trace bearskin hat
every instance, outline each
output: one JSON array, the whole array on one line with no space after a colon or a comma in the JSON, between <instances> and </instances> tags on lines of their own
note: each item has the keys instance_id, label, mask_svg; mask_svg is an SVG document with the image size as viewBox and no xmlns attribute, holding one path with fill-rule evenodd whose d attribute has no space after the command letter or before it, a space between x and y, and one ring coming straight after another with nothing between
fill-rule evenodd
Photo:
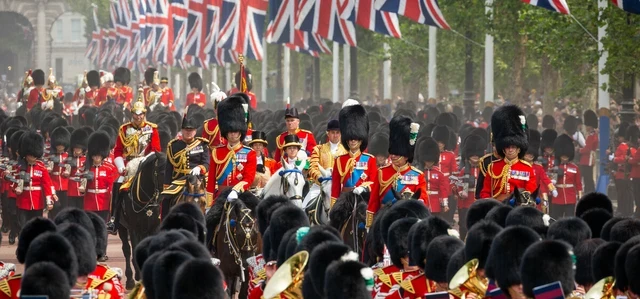
<instances>
[{"instance_id":1,"label":"bearskin hat","mask_svg":"<svg viewBox=\"0 0 640 299\"><path fill-rule=\"evenodd\" d=\"M28 221L23 227L18 237L18 244L16 250L16 257L19 263L25 263L27 252L32 241L38 236L47 232L56 232L56 226L51 220L44 218L40 217L36 217Z\"/></svg>"},{"instance_id":2,"label":"bearskin hat","mask_svg":"<svg viewBox=\"0 0 640 299\"><path fill-rule=\"evenodd\" d=\"M464 242L459 239L458 238L446 235L442 235L433 239L425 250L425 261L419 261L423 264L428 261L424 270L425 276L430 280L440 283L450 282L447 278L447 267L454 253L459 249L464 248Z\"/></svg>"},{"instance_id":3,"label":"bearskin hat","mask_svg":"<svg viewBox=\"0 0 640 299\"><path fill-rule=\"evenodd\" d=\"M615 257L614 274L616 281L615 285L617 289L623 292L627 291L629 283L629 279L626 274L627 256L630 250L635 246L640 244L640 236L637 236L623 243L622 245L616 253Z\"/></svg>"},{"instance_id":4,"label":"bearskin hat","mask_svg":"<svg viewBox=\"0 0 640 299\"><path fill-rule=\"evenodd\" d=\"M429 162L433 162L437 165L439 161L440 153L438 144L432 137L427 137L418 143L418 160L420 163Z\"/></svg>"},{"instance_id":5,"label":"bearskin hat","mask_svg":"<svg viewBox=\"0 0 640 299\"><path fill-rule=\"evenodd\" d=\"M271 235L271 248L277 249L282 242L284 235L288 230L310 225L308 218L303 210L293 205L287 205L279 208L273 212L269 226Z\"/></svg>"},{"instance_id":6,"label":"bearskin hat","mask_svg":"<svg viewBox=\"0 0 640 299\"><path fill-rule=\"evenodd\" d=\"M637 143L638 138L640 138L640 129L639 127L635 125L632 125L628 127L626 131L626 140L634 144Z\"/></svg>"},{"instance_id":7,"label":"bearskin hat","mask_svg":"<svg viewBox=\"0 0 640 299\"><path fill-rule=\"evenodd\" d=\"M71 287L75 285L78 274L78 261L72 245L64 237L57 233L47 232L36 237L29 246L25 259L25 269L29 269L31 265L41 262L46 261L52 262L66 273L69 282L68 286Z\"/></svg>"},{"instance_id":8,"label":"bearskin hat","mask_svg":"<svg viewBox=\"0 0 640 299\"><path fill-rule=\"evenodd\" d=\"M169 214L174 213L181 213L185 214L194 219L197 225L199 230L197 234L198 240L205 232L205 227L206 223L205 218L200 209L193 203L181 203L171 208Z\"/></svg>"},{"instance_id":9,"label":"bearskin hat","mask_svg":"<svg viewBox=\"0 0 640 299\"><path fill-rule=\"evenodd\" d=\"M465 253L465 248L463 247L454 252L452 256L451 256L446 270L447 280L451 281L453 278L466 262Z\"/></svg>"},{"instance_id":10,"label":"bearskin hat","mask_svg":"<svg viewBox=\"0 0 640 299\"><path fill-rule=\"evenodd\" d=\"M34 264L26 270L21 280L20 289L20 297L35 297L58 298L70 298L70 288L66 286L75 284L75 281L70 283L65 272L53 262L43 261Z\"/></svg>"},{"instance_id":11,"label":"bearskin hat","mask_svg":"<svg viewBox=\"0 0 640 299\"><path fill-rule=\"evenodd\" d=\"M476 201L472 203L467 213L466 222L466 226L468 230L476 223L484 219L487 214L492 209L496 206L500 206L504 204L494 199L481 199Z\"/></svg>"},{"instance_id":12,"label":"bearskin hat","mask_svg":"<svg viewBox=\"0 0 640 299\"><path fill-rule=\"evenodd\" d=\"M149 68L145 71L144 75L145 83L149 86L153 84L154 74L157 70L156 68Z\"/></svg>"},{"instance_id":13,"label":"bearskin hat","mask_svg":"<svg viewBox=\"0 0 640 299\"><path fill-rule=\"evenodd\" d=\"M409 232L412 226L420 220L417 218L408 217L408 218L399 219L393 222L393 224L389 227L387 241L388 239L387 246L392 262L396 267L401 268L403 267L401 260L401 258L409 258L410 243L409 236Z\"/></svg>"},{"instance_id":14,"label":"bearskin hat","mask_svg":"<svg viewBox=\"0 0 640 299\"><path fill-rule=\"evenodd\" d=\"M158 257L153 266L154 271L153 278L153 283L155 298L160 299L170 299L173 292L174 278L177 277L176 273L182 264L193 259L188 254L181 252L170 251L163 253Z\"/></svg>"},{"instance_id":15,"label":"bearskin hat","mask_svg":"<svg viewBox=\"0 0 640 299\"><path fill-rule=\"evenodd\" d=\"M297 238L297 234L298 230L302 228L306 229L309 227L301 227L295 228L289 230L282 236L282 240L278 247L277 254L277 267L279 267L291 256L287 253L295 251L295 243ZM287 250L290 246L292 250Z\"/></svg>"},{"instance_id":16,"label":"bearskin hat","mask_svg":"<svg viewBox=\"0 0 640 299\"><path fill-rule=\"evenodd\" d=\"M484 219L491 221L495 223L504 228L506 225L506 219L508 215L513 209L514 208L509 205L497 205L499 206L494 206L486 215Z\"/></svg>"},{"instance_id":17,"label":"bearskin hat","mask_svg":"<svg viewBox=\"0 0 640 299\"><path fill-rule=\"evenodd\" d=\"M526 122L526 118L523 111L518 107L514 105L506 105L498 108L493 114L491 120L491 125L494 143L495 143L498 155L503 156L506 148L512 145L521 149L519 156L523 157L528 147L528 142Z\"/></svg>"},{"instance_id":18,"label":"bearskin hat","mask_svg":"<svg viewBox=\"0 0 640 299\"><path fill-rule=\"evenodd\" d=\"M273 195L265 198L266 199L261 200L256 209L256 215L258 223L258 229L261 235L264 235L265 231L269 226L272 214L281 206L293 206L290 200L284 196L279 196Z\"/></svg>"},{"instance_id":19,"label":"bearskin hat","mask_svg":"<svg viewBox=\"0 0 640 299\"><path fill-rule=\"evenodd\" d=\"M218 120L221 136L226 139L227 134L230 132L241 132L241 141L244 140L248 127L246 120L246 113L248 113L248 106L241 97L233 97L233 96L221 101L218 105Z\"/></svg>"},{"instance_id":20,"label":"bearskin hat","mask_svg":"<svg viewBox=\"0 0 640 299\"><path fill-rule=\"evenodd\" d=\"M353 105L342 108L339 113L339 118L341 137L341 142L345 149L349 150L349 140L361 140L360 150L363 151L367 148L368 144L369 128L369 123L367 113L362 105Z\"/></svg>"},{"instance_id":21,"label":"bearskin hat","mask_svg":"<svg viewBox=\"0 0 640 299\"><path fill-rule=\"evenodd\" d=\"M128 85L130 82L131 75L131 71L127 68L123 67L120 67L115 70L114 75L114 82L120 82L124 85Z\"/></svg>"},{"instance_id":22,"label":"bearskin hat","mask_svg":"<svg viewBox=\"0 0 640 299\"><path fill-rule=\"evenodd\" d=\"M592 258L592 274L594 281L598 281L604 278L615 275L615 260L616 254L622 245L621 243L617 242L606 242L606 240L604 244L599 245L593 253Z\"/></svg>"},{"instance_id":23,"label":"bearskin hat","mask_svg":"<svg viewBox=\"0 0 640 299\"><path fill-rule=\"evenodd\" d=\"M636 236L640 235L640 220L636 219L629 218L620 221L612 226L610 233L610 241L618 242L623 243L632 238Z\"/></svg>"},{"instance_id":24,"label":"bearskin hat","mask_svg":"<svg viewBox=\"0 0 640 299\"><path fill-rule=\"evenodd\" d=\"M520 270L523 291L526 296L530 298L534 297L533 288L558 281L561 283L564 295L567 296L575 289L573 261L572 257L573 253L571 246L561 241L549 240L534 243L526 250L522 259Z\"/></svg>"},{"instance_id":25,"label":"bearskin hat","mask_svg":"<svg viewBox=\"0 0 640 299\"><path fill-rule=\"evenodd\" d=\"M178 268L174 279L171 298L176 299L207 298L225 298L226 294L223 283L224 277L220 270L207 260L201 259L194 259L186 262ZM201 283L204 281L208 283Z\"/></svg>"},{"instance_id":26,"label":"bearskin hat","mask_svg":"<svg viewBox=\"0 0 640 299\"><path fill-rule=\"evenodd\" d=\"M467 261L478 258L479 262L478 269L485 269L486 262L493 239L498 235L502 229L501 227L493 222L485 220L482 220L470 228L466 237L465 254Z\"/></svg>"},{"instance_id":27,"label":"bearskin hat","mask_svg":"<svg viewBox=\"0 0 640 299\"><path fill-rule=\"evenodd\" d=\"M249 91L253 90L252 89L252 76L251 72L249 68L245 66L244 69L246 83L247 89ZM238 89L240 89L241 83L240 72L236 72L235 75L235 83Z\"/></svg>"},{"instance_id":28,"label":"bearskin hat","mask_svg":"<svg viewBox=\"0 0 640 299\"><path fill-rule=\"evenodd\" d=\"M565 118L563 125L563 128L568 135L572 135L575 134L578 128L578 121L575 116L569 115Z\"/></svg>"},{"instance_id":29,"label":"bearskin hat","mask_svg":"<svg viewBox=\"0 0 640 299\"><path fill-rule=\"evenodd\" d=\"M12 159L17 160L17 156L19 151L20 144L20 140L23 134L28 131L22 130L17 130L13 132L8 140L7 144L11 150L11 153ZM7 132L11 132L11 129L7 131Z\"/></svg>"},{"instance_id":30,"label":"bearskin hat","mask_svg":"<svg viewBox=\"0 0 640 299\"><path fill-rule=\"evenodd\" d=\"M99 72L95 70L90 70L92 71L87 72L86 76L88 87L98 87L101 85L100 82L100 76Z\"/></svg>"},{"instance_id":31,"label":"bearskin hat","mask_svg":"<svg viewBox=\"0 0 640 299\"><path fill-rule=\"evenodd\" d=\"M573 140L570 136L566 134L562 134L555 140L554 145L554 150L555 156L558 160L563 156L567 156L570 162L573 161L575 154L575 149L573 144Z\"/></svg>"},{"instance_id":32,"label":"bearskin hat","mask_svg":"<svg viewBox=\"0 0 640 299\"><path fill-rule=\"evenodd\" d=\"M586 222L591 230L593 238L601 238L601 232L603 228L608 221L613 218L612 214L606 210L601 208L593 208L581 214L580 218Z\"/></svg>"},{"instance_id":33,"label":"bearskin hat","mask_svg":"<svg viewBox=\"0 0 640 299\"><path fill-rule=\"evenodd\" d=\"M64 118L58 115L55 115L53 119L49 121L46 128L41 128L41 132L45 131L49 134L49 138L50 136L52 131L60 127L64 127L68 126L68 121Z\"/></svg>"},{"instance_id":34,"label":"bearskin hat","mask_svg":"<svg viewBox=\"0 0 640 299\"><path fill-rule=\"evenodd\" d=\"M599 122L597 114L592 110L588 109L590 110L586 110L583 115L584 121L585 126L589 126L597 130Z\"/></svg>"},{"instance_id":35,"label":"bearskin hat","mask_svg":"<svg viewBox=\"0 0 640 299\"><path fill-rule=\"evenodd\" d=\"M459 125L458 122L457 116L453 113L449 112L444 112L437 116L435 120L435 124L439 126L446 126L455 130L457 130Z\"/></svg>"},{"instance_id":36,"label":"bearskin hat","mask_svg":"<svg viewBox=\"0 0 640 299\"><path fill-rule=\"evenodd\" d=\"M326 298L347 299L362 299L371 298L372 287L369 283L373 278L373 271L365 265L357 261L351 260L344 261L340 260L332 263L327 269L326 278L324 287L326 295Z\"/></svg>"},{"instance_id":37,"label":"bearskin hat","mask_svg":"<svg viewBox=\"0 0 640 299\"><path fill-rule=\"evenodd\" d=\"M19 153L21 157L25 157L29 155L37 158L41 158L44 153L44 140L42 136L34 131L28 131L23 134L20 141Z\"/></svg>"},{"instance_id":38,"label":"bearskin hat","mask_svg":"<svg viewBox=\"0 0 640 299\"><path fill-rule=\"evenodd\" d=\"M582 285L591 285L595 284L598 280L594 280L592 272L593 272L592 262L594 253L599 246L606 243L604 240L597 238L582 241L576 246L574 248L576 259L576 266L575 279L577 284Z\"/></svg>"},{"instance_id":39,"label":"bearskin hat","mask_svg":"<svg viewBox=\"0 0 640 299\"><path fill-rule=\"evenodd\" d=\"M389 144L389 135L382 133L375 133L371 138L371 140L368 146L368 152L375 156L384 156L384 157L388 156Z\"/></svg>"},{"instance_id":40,"label":"bearskin hat","mask_svg":"<svg viewBox=\"0 0 640 299\"><path fill-rule=\"evenodd\" d=\"M527 206L518 206L511 211L507 216L505 223L505 227L520 225L532 228L535 231L543 237L545 237L548 229L548 225L544 219L545 214L541 211L535 208Z\"/></svg>"},{"instance_id":41,"label":"bearskin hat","mask_svg":"<svg viewBox=\"0 0 640 299\"><path fill-rule=\"evenodd\" d=\"M75 148L80 148L84 150L86 150L88 146L89 133L85 130L78 129L73 131L70 136L69 148L71 151Z\"/></svg>"},{"instance_id":42,"label":"bearskin hat","mask_svg":"<svg viewBox=\"0 0 640 299\"><path fill-rule=\"evenodd\" d=\"M488 255L486 267L485 267L487 276L495 280L504 293L508 293L507 289L512 286L521 284L520 273L520 267L523 255L528 247L537 242L541 241L541 236L531 229L523 226L513 226L505 229L498 234L493 241Z\"/></svg>"},{"instance_id":43,"label":"bearskin hat","mask_svg":"<svg viewBox=\"0 0 640 299\"><path fill-rule=\"evenodd\" d=\"M494 112L494 111L493 107L487 106L485 106L481 114L485 122L490 122L492 115Z\"/></svg>"},{"instance_id":44,"label":"bearskin hat","mask_svg":"<svg viewBox=\"0 0 640 299\"><path fill-rule=\"evenodd\" d=\"M637 245L630 249L627 255L627 262L625 266L625 270L629 283L629 290L635 294L640 294L640 269L637 268L640 263L640 246Z\"/></svg>"},{"instance_id":45,"label":"bearskin hat","mask_svg":"<svg viewBox=\"0 0 640 299\"><path fill-rule=\"evenodd\" d=\"M95 270L97 258L95 241L91 233L79 225L74 223L66 223L58 227L58 233L69 241L69 242L73 247L78 263L78 276L86 276L90 274Z\"/></svg>"},{"instance_id":46,"label":"bearskin hat","mask_svg":"<svg viewBox=\"0 0 640 299\"><path fill-rule=\"evenodd\" d=\"M547 234L547 239L551 239L560 240L564 241L575 247L581 242L585 240L590 239L592 235L591 231L587 223L581 219L576 217L568 217L560 219L555 222L550 224Z\"/></svg>"},{"instance_id":47,"label":"bearskin hat","mask_svg":"<svg viewBox=\"0 0 640 299\"><path fill-rule=\"evenodd\" d=\"M442 143L447 147L448 144L450 140L449 128L447 126L437 125L433 130L431 135L434 140L438 142Z\"/></svg>"},{"instance_id":48,"label":"bearskin hat","mask_svg":"<svg viewBox=\"0 0 640 299\"><path fill-rule=\"evenodd\" d=\"M58 127L52 131L50 137L52 150L53 149L59 145L65 146L65 150L69 148L71 135L67 130L65 127Z\"/></svg>"},{"instance_id":49,"label":"bearskin hat","mask_svg":"<svg viewBox=\"0 0 640 299\"><path fill-rule=\"evenodd\" d=\"M203 87L203 81L200 75L196 72L192 72L188 77L188 81L191 89L195 88L196 89L199 91L202 91Z\"/></svg>"},{"instance_id":50,"label":"bearskin hat","mask_svg":"<svg viewBox=\"0 0 640 299\"><path fill-rule=\"evenodd\" d=\"M33 71L31 76L33 80L34 85L38 86L39 85L44 85L45 83L45 75L44 71L40 69L37 69Z\"/></svg>"},{"instance_id":51,"label":"bearskin hat","mask_svg":"<svg viewBox=\"0 0 640 299\"><path fill-rule=\"evenodd\" d=\"M108 235L106 225L103 219L98 215L94 212L86 211L87 216L89 217L93 225L94 230L89 232L95 236L96 242L95 241L96 246L95 250L98 258L106 256L107 243Z\"/></svg>"},{"instance_id":52,"label":"bearskin hat","mask_svg":"<svg viewBox=\"0 0 640 299\"><path fill-rule=\"evenodd\" d=\"M297 245L294 253L296 253L305 250L311 252L316 246L325 242L334 241L338 242L342 241L340 234L335 228L325 225L318 225L310 228L308 232L302 239L298 239L296 243Z\"/></svg>"},{"instance_id":53,"label":"bearskin hat","mask_svg":"<svg viewBox=\"0 0 640 299\"><path fill-rule=\"evenodd\" d=\"M466 137L463 142L462 146L462 150L461 152L463 159L467 159L474 156L480 157L484 156L487 145L487 141L480 136L472 134Z\"/></svg>"},{"instance_id":54,"label":"bearskin hat","mask_svg":"<svg viewBox=\"0 0 640 299\"><path fill-rule=\"evenodd\" d=\"M528 114L526 120L528 128L532 130L538 130L538 124L539 126L538 117L534 114Z\"/></svg>"},{"instance_id":55,"label":"bearskin hat","mask_svg":"<svg viewBox=\"0 0 640 299\"><path fill-rule=\"evenodd\" d=\"M532 155L533 157L533 161L536 161L540 153L540 144L541 136L539 132L537 130L529 129L528 133L529 137L529 146L526 153Z\"/></svg>"},{"instance_id":56,"label":"bearskin hat","mask_svg":"<svg viewBox=\"0 0 640 299\"><path fill-rule=\"evenodd\" d=\"M308 263L309 267L308 270L309 278L316 293L321 295L324 294L324 286L326 269L333 261L340 260L341 257L346 255L351 251L349 247L341 241L337 242L330 241L319 245L311 251ZM308 284L302 287L307 288Z\"/></svg>"},{"instance_id":57,"label":"bearskin hat","mask_svg":"<svg viewBox=\"0 0 640 299\"><path fill-rule=\"evenodd\" d=\"M546 129L541 133L540 150L544 152L545 148L552 148L554 147L554 143L558 136L557 132L553 129Z\"/></svg>"},{"instance_id":58,"label":"bearskin hat","mask_svg":"<svg viewBox=\"0 0 640 299\"><path fill-rule=\"evenodd\" d=\"M381 232L383 241L388 245L388 238L389 230L392 224L398 219L414 217L415 218L422 219L426 218L431 215L427 208L422 201L416 200L400 200L393 205L386 211L381 220Z\"/></svg>"},{"instance_id":59,"label":"bearskin hat","mask_svg":"<svg viewBox=\"0 0 640 299\"><path fill-rule=\"evenodd\" d=\"M417 136L419 129L419 125L415 123L412 123L411 119L403 116L394 116L389 123L389 130L394 133L389 135L389 154L401 156L407 158L410 164L413 160Z\"/></svg>"},{"instance_id":60,"label":"bearskin hat","mask_svg":"<svg viewBox=\"0 0 640 299\"><path fill-rule=\"evenodd\" d=\"M554 117L550 115L546 114L548 115L544 115L542 122L542 125L543 129L550 129L555 130L556 126L556 122Z\"/></svg>"},{"instance_id":61,"label":"bearskin hat","mask_svg":"<svg viewBox=\"0 0 640 299\"><path fill-rule=\"evenodd\" d=\"M95 155L99 155L105 158L109 157L111 140L109 134L103 131L96 131L89 136L87 157L91 157Z\"/></svg>"}]
</instances>

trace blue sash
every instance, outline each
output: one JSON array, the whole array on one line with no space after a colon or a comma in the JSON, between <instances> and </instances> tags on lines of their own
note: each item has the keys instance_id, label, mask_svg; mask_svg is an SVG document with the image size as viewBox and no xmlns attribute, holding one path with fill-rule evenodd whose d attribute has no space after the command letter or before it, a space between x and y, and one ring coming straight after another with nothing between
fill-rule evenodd
<instances>
[{"instance_id":1,"label":"blue sash","mask_svg":"<svg viewBox=\"0 0 640 299\"><path fill-rule=\"evenodd\" d=\"M222 186L224 181L225 181L236 166L237 162L236 163L232 163L232 161L228 160L225 168L222 174L217 180L217 182L218 186ZM247 156L250 150L244 147L243 147L235 154L236 156L241 155ZM242 161L243 164L247 161Z\"/></svg>"},{"instance_id":2,"label":"blue sash","mask_svg":"<svg viewBox=\"0 0 640 299\"><path fill-rule=\"evenodd\" d=\"M403 177L412 176L416 177L420 174L412 169L403 175L403 176L396 178L396 186L395 190L397 191L401 191L405 188L406 184L403 183ZM394 196L392 191L393 185L391 185L385 194L382 198L382 204L385 205L389 203L394 204L397 200Z\"/></svg>"},{"instance_id":3,"label":"blue sash","mask_svg":"<svg viewBox=\"0 0 640 299\"><path fill-rule=\"evenodd\" d=\"M357 161L352 172L350 176L346 181L345 179L344 186L346 188L354 188L362 176L363 172L364 174L365 169L359 168L361 169L357 168L358 164L364 165L368 165L368 161L370 157L370 156L362 154L360 157L359 161Z\"/></svg>"}]
</instances>

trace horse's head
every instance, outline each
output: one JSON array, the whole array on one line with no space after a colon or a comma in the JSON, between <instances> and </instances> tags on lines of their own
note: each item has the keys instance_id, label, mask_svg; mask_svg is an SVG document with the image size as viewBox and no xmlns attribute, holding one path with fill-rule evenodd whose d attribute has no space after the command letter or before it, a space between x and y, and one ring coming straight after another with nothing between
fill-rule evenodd
<instances>
[{"instance_id":1,"label":"horse's head","mask_svg":"<svg viewBox=\"0 0 640 299\"><path fill-rule=\"evenodd\" d=\"M397 201L401 200L414 199L419 199L421 195L421 189L418 189L415 193L410 191L399 192L394 189L395 188L390 188L393 195L396 200Z\"/></svg>"},{"instance_id":2,"label":"horse's head","mask_svg":"<svg viewBox=\"0 0 640 299\"><path fill-rule=\"evenodd\" d=\"M224 219L227 232L225 232L226 238L230 243L231 251L234 255L239 255L243 260L254 255L259 251L261 243L259 239L259 235L256 224L255 207L258 201L256 197L251 193L246 191L236 199L227 200L224 205L225 216Z\"/></svg>"},{"instance_id":3,"label":"horse's head","mask_svg":"<svg viewBox=\"0 0 640 299\"><path fill-rule=\"evenodd\" d=\"M284 163L283 168L276 174L280 176L280 182L282 193L290 199L293 200L298 200L301 202L303 199L303 189L306 182L302 169L305 166L297 166L293 164Z\"/></svg>"},{"instance_id":4,"label":"horse's head","mask_svg":"<svg viewBox=\"0 0 640 299\"><path fill-rule=\"evenodd\" d=\"M530 206L535 207L538 203L539 205L539 199L532 199L531 197L531 193L527 191L521 190L517 188L516 188L512 194L513 195L509 197L503 202L506 204L513 206Z\"/></svg>"},{"instance_id":5,"label":"horse's head","mask_svg":"<svg viewBox=\"0 0 640 299\"><path fill-rule=\"evenodd\" d=\"M197 194L204 193L206 187L204 183L204 176L202 175L187 175L186 178L188 192L192 194Z\"/></svg>"},{"instance_id":6,"label":"horse's head","mask_svg":"<svg viewBox=\"0 0 640 299\"><path fill-rule=\"evenodd\" d=\"M189 202L193 202L200 208L203 213L205 213L206 203L206 189L204 177L203 175L192 175L190 174L185 177L186 182L183 193L184 201Z\"/></svg>"},{"instance_id":7,"label":"horse's head","mask_svg":"<svg viewBox=\"0 0 640 299\"><path fill-rule=\"evenodd\" d=\"M368 203L365 199L368 195L358 195L352 192L348 192L342 193L331 210L329 216L330 220L329 225L340 231L343 241L348 245L358 252L364 243L366 238L366 211Z\"/></svg>"}]
</instances>

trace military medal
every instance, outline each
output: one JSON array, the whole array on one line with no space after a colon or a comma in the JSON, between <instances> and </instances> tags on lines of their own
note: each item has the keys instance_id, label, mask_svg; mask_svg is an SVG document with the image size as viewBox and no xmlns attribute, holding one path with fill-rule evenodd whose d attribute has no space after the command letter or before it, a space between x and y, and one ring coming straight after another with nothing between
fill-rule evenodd
<instances>
[{"instance_id":1,"label":"military medal","mask_svg":"<svg viewBox=\"0 0 640 299\"><path fill-rule=\"evenodd\" d=\"M367 176L366 173L362 173L360 177L362 180L367 180Z\"/></svg>"},{"instance_id":2,"label":"military medal","mask_svg":"<svg viewBox=\"0 0 640 299\"><path fill-rule=\"evenodd\" d=\"M244 168L243 164L241 163L239 163L236 167L237 170L242 171Z\"/></svg>"},{"instance_id":3,"label":"military medal","mask_svg":"<svg viewBox=\"0 0 640 299\"><path fill-rule=\"evenodd\" d=\"M242 180L243 179L243 175L241 174L239 174L235 177L239 180Z\"/></svg>"}]
</instances>

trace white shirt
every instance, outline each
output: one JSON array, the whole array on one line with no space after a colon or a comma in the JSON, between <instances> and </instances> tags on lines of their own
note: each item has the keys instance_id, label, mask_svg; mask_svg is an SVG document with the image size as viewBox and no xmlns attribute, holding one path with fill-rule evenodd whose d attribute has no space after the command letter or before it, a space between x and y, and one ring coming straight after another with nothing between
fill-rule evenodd
<instances>
[{"instance_id":1,"label":"white shirt","mask_svg":"<svg viewBox=\"0 0 640 299\"><path fill-rule=\"evenodd\" d=\"M339 143L334 143L336 144L329 142L330 144L330 148L331 154L335 155L336 151L337 152L339 145Z\"/></svg>"}]
</instances>

